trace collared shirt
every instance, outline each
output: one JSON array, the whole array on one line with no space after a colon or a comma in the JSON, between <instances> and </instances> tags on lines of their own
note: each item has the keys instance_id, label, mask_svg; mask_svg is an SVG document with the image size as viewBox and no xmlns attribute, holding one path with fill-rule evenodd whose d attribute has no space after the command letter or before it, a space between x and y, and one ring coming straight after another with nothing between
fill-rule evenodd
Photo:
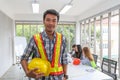
<instances>
[{"instance_id":1,"label":"collared shirt","mask_svg":"<svg viewBox=\"0 0 120 80\"><path fill-rule=\"evenodd\" d=\"M44 30L41 34L42 34L43 42L44 40L44 45L48 58L48 59L51 63L52 60L53 50L54 52L53 48L54 50L54 46L56 39L56 32L54 32L53 39L52 40L50 39L49 38ZM33 53L33 56L36 57L40 57L37 46L36 45L33 36L30 40L30 41L25 50L23 56L22 54L21 60L26 59L28 61L31 54ZM62 45L61 49L60 62L62 64L68 64L67 56L66 47L66 40L64 36L62 38ZM46 77L46 79L44 80L62 80L63 75L59 75L61 76L52 76Z\"/></svg>"}]
</instances>

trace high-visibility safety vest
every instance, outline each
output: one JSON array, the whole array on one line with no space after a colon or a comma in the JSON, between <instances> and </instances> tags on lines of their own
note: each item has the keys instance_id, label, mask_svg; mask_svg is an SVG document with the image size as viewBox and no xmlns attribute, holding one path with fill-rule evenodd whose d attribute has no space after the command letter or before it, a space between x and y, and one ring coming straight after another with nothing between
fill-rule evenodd
<instances>
[{"instance_id":1,"label":"high-visibility safety vest","mask_svg":"<svg viewBox=\"0 0 120 80\"><path fill-rule=\"evenodd\" d=\"M60 58L61 49L62 41L62 35L60 33L56 33L56 40L54 45L54 49L52 58L51 67L50 75L58 75L63 74L63 69L62 65L61 65L59 60ZM35 42L38 48L39 53L41 58L45 60L48 60L47 54L45 48L44 43L42 37L42 35L38 33L39 34L35 34L34 37Z\"/></svg>"}]
</instances>

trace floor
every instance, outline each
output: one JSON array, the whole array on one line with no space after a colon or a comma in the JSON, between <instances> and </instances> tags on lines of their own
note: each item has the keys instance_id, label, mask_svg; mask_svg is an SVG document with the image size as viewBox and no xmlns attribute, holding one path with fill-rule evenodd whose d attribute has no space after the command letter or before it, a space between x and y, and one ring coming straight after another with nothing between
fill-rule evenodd
<instances>
[{"instance_id":1,"label":"floor","mask_svg":"<svg viewBox=\"0 0 120 80\"><path fill-rule=\"evenodd\" d=\"M6 75L3 75L0 79L1 80L28 80L28 78L26 77L24 72L20 65L15 65L11 67L5 74Z\"/></svg>"},{"instance_id":2,"label":"floor","mask_svg":"<svg viewBox=\"0 0 120 80\"><path fill-rule=\"evenodd\" d=\"M3 75L0 79L1 80L29 80L28 77L26 77L24 72L20 65L18 65L18 64L13 66L4 74L6 75ZM30 79L33 80L35 79ZM118 80L120 80L119 78Z\"/></svg>"}]
</instances>

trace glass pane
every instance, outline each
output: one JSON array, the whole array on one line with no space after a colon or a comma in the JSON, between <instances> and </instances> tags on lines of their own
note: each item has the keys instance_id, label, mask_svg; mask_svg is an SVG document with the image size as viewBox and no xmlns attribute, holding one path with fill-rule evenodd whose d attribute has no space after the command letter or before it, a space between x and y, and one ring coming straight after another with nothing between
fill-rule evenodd
<instances>
[{"instance_id":1,"label":"glass pane","mask_svg":"<svg viewBox=\"0 0 120 80\"><path fill-rule=\"evenodd\" d=\"M103 18L107 18L108 17L108 13L107 13L103 15Z\"/></svg>"},{"instance_id":2,"label":"glass pane","mask_svg":"<svg viewBox=\"0 0 120 80\"><path fill-rule=\"evenodd\" d=\"M38 31L36 32L42 32L44 29L43 25L38 25L37 28L38 26Z\"/></svg>"},{"instance_id":3,"label":"glass pane","mask_svg":"<svg viewBox=\"0 0 120 80\"><path fill-rule=\"evenodd\" d=\"M33 36L36 32L37 34L37 25L31 25L31 36Z\"/></svg>"},{"instance_id":4,"label":"glass pane","mask_svg":"<svg viewBox=\"0 0 120 80\"><path fill-rule=\"evenodd\" d=\"M27 41L28 42L30 38L30 26L28 25L24 25L24 36L26 37Z\"/></svg>"},{"instance_id":5,"label":"glass pane","mask_svg":"<svg viewBox=\"0 0 120 80\"><path fill-rule=\"evenodd\" d=\"M56 31L61 33L66 37L67 41L67 50L70 51L71 50L71 46L75 43L75 35L74 37L75 33L75 25L71 24L60 24L57 26L57 30Z\"/></svg>"},{"instance_id":6,"label":"glass pane","mask_svg":"<svg viewBox=\"0 0 120 80\"><path fill-rule=\"evenodd\" d=\"M22 25L16 25L16 36L22 36Z\"/></svg>"},{"instance_id":7,"label":"glass pane","mask_svg":"<svg viewBox=\"0 0 120 80\"><path fill-rule=\"evenodd\" d=\"M85 44L84 43L84 24L81 24L81 45Z\"/></svg>"},{"instance_id":8,"label":"glass pane","mask_svg":"<svg viewBox=\"0 0 120 80\"><path fill-rule=\"evenodd\" d=\"M85 38L85 44L88 45L89 45L89 27L88 23L86 23L85 28L85 36L84 34Z\"/></svg>"},{"instance_id":9,"label":"glass pane","mask_svg":"<svg viewBox=\"0 0 120 80\"><path fill-rule=\"evenodd\" d=\"M83 31L82 34L82 45L84 46L86 41L85 38L86 40L85 32L86 34L85 27L86 27L84 23L83 25L82 30Z\"/></svg>"},{"instance_id":10,"label":"glass pane","mask_svg":"<svg viewBox=\"0 0 120 80\"><path fill-rule=\"evenodd\" d=\"M118 33L119 27L119 16L117 15L118 16L111 17L111 58L114 60L118 61L118 50L119 40L118 42L119 38L118 35L119 37L119 31Z\"/></svg>"},{"instance_id":11,"label":"glass pane","mask_svg":"<svg viewBox=\"0 0 120 80\"><path fill-rule=\"evenodd\" d=\"M100 32L100 21L96 21L95 23L96 27L96 54L98 55L98 59L100 56L100 35L101 37Z\"/></svg>"},{"instance_id":12,"label":"glass pane","mask_svg":"<svg viewBox=\"0 0 120 80\"><path fill-rule=\"evenodd\" d=\"M98 16L97 15L96 20L100 20L100 16Z\"/></svg>"},{"instance_id":13,"label":"glass pane","mask_svg":"<svg viewBox=\"0 0 120 80\"><path fill-rule=\"evenodd\" d=\"M113 11L112 12L111 14L112 16L115 15L119 14L119 10L118 9Z\"/></svg>"},{"instance_id":14,"label":"glass pane","mask_svg":"<svg viewBox=\"0 0 120 80\"><path fill-rule=\"evenodd\" d=\"M106 18L102 20L102 32L103 42L102 46L103 52L103 57L109 58L108 57L108 18Z\"/></svg>"},{"instance_id":15,"label":"glass pane","mask_svg":"<svg viewBox=\"0 0 120 80\"><path fill-rule=\"evenodd\" d=\"M91 47L90 45L91 49L91 53L94 53L94 23L92 22L90 23L91 33Z\"/></svg>"}]
</instances>

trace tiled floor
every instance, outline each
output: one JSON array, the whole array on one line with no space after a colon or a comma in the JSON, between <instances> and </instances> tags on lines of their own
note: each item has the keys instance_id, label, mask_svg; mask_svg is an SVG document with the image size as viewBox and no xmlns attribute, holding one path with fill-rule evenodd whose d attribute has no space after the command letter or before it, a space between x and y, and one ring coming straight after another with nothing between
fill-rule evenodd
<instances>
[{"instance_id":1,"label":"tiled floor","mask_svg":"<svg viewBox=\"0 0 120 80\"><path fill-rule=\"evenodd\" d=\"M27 76L26 78L25 75L25 74L23 70L20 65L15 65L11 67L5 74L6 75L3 75L0 79L1 80L28 80Z\"/></svg>"}]
</instances>

